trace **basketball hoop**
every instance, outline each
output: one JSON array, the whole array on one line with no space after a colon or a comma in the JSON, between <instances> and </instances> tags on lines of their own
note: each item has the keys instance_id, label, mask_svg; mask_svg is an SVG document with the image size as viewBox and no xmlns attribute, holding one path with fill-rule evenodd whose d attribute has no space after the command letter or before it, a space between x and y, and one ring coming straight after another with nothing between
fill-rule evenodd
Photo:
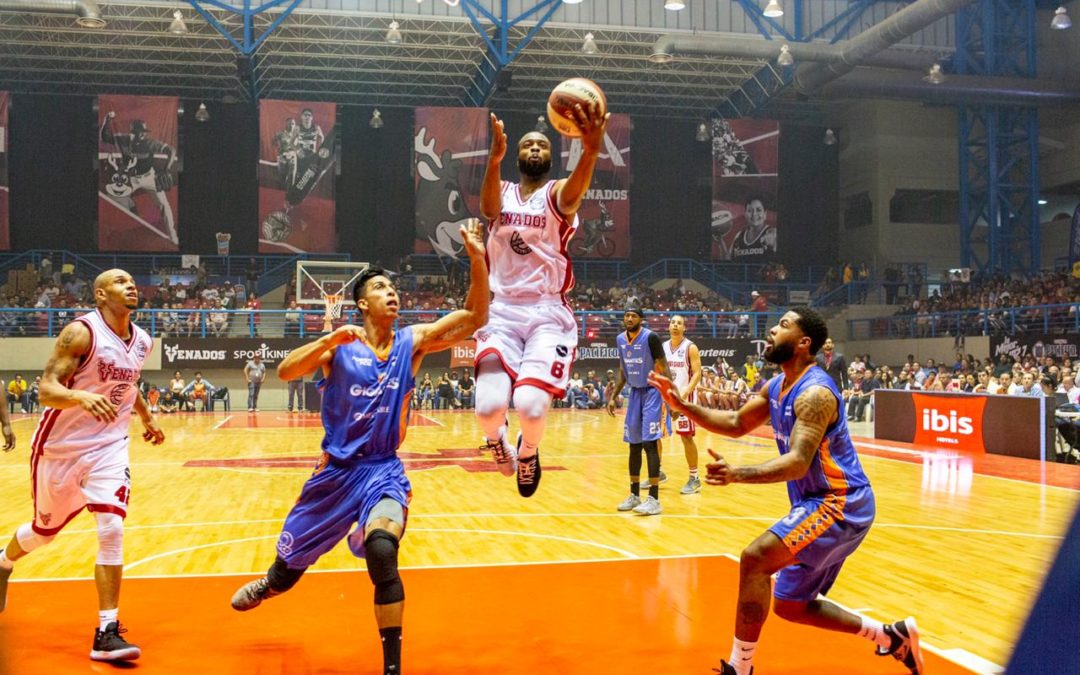
<instances>
[{"instance_id":1,"label":"basketball hoop","mask_svg":"<svg viewBox=\"0 0 1080 675\"><path fill-rule=\"evenodd\" d=\"M345 296L341 293L326 293L324 296L325 308L323 332L331 332L333 328L332 324L334 319L340 319Z\"/></svg>"}]
</instances>

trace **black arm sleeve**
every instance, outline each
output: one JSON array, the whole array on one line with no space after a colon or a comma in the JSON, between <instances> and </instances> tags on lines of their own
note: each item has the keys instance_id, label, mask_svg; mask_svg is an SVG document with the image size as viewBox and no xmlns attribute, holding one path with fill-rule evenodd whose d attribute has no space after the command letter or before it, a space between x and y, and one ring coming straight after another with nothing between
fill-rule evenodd
<instances>
[{"instance_id":1,"label":"black arm sleeve","mask_svg":"<svg viewBox=\"0 0 1080 675\"><path fill-rule=\"evenodd\" d=\"M662 341L659 335L655 333L650 333L648 340L648 344L651 355L654 360L657 360L661 358L665 358L665 354Z\"/></svg>"}]
</instances>

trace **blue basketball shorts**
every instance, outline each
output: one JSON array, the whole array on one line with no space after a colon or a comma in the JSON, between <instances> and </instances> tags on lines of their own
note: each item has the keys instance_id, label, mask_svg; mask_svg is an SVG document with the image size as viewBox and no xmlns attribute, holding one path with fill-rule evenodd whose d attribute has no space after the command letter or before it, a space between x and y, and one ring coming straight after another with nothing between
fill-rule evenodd
<instances>
[{"instance_id":1,"label":"blue basketball shorts","mask_svg":"<svg viewBox=\"0 0 1080 675\"><path fill-rule=\"evenodd\" d=\"M636 444L660 439L663 435L664 408L662 399L658 390L653 387L649 386L640 388L630 387L624 423L624 442Z\"/></svg>"},{"instance_id":2,"label":"blue basketball shorts","mask_svg":"<svg viewBox=\"0 0 1080 675\"><path fill-rule=\"evenodd\" d=\"M286 518L277 546L277 554L293 569L301 569L310 566L347 536L350 550L359 558L364 558L364 531L369 515L378 502L385 498L394 500L402 505L407 520L408 506L411 496L411 484L406 476L402 462L396 457L375 461L364 461L343 465L329 462L325 453L315 471L305 484L297 502Z\"/></svg>"},{"instance_id":3,"label":"blue basketball shorts","mask_svg":"<svg viewBox=\"0 0 1080 675\"><path fill-rule=\"evenodd\" d=\"M829 495L822 498L807 498L795 504L787 516L768 529L781 540L798 562L780 571L774 589L774 596L779 599L801 602L808 602L829 591L845 561L858 547L869 531L875 516L874 491L868 486L850 489L845 496Z\"/></svg>"}]
</instances>

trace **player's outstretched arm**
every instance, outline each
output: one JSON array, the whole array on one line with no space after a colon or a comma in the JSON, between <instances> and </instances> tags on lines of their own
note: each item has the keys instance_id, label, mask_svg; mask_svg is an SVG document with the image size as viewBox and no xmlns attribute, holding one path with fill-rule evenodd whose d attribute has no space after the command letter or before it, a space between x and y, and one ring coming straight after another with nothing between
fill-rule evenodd
<instances>
[{"instance_id":1,"label":"player's outstretched arm","mask_svg":"<svg viewBox=\"0 0 1080 675\"><path fill-rule=\"evenodd\" d=\"M658 389L665 402L675 411L685 414L693 421L710 431L730 437L741 437L769 419L769 404L767 395L763 392L747 401L742 407L736 410L714 410L684 400L672 380L653 371L649 375L649 383Z\"/></svg>"},{"instance_id":2,"label":"player's outstretched arm","mask_svg":"<svg viewBox=\"0 0 1080 675\"><path fill-rule=\"evenodd\" d=\"M331 362L337 346L350 343L362 338L364 332L362 327L352 325L345 325L315 340L292 351L277 365L277 376L283 381L289 381L311 374L321 367L325 367ZM245 376L248 370L245 365Z\"/></svg>"},{"instance_id":3,"label":"player's outstretched arm","mask_svg":"<svg viewBox=\"0 0 1080 675\"><path fill-rule=\"evenodd\" d=\"M570 176L558 182L556 186L557 194L557 205L560 212L570 220L577 213L590 185L598 155L603 144L606 126L611 114L599 115L597 103L591 103L587 111L577 104L576 114L578 125L584 131L581 139L583 147L582 155Z\"/></svg>"},{"instance_id":4,"label":"player's outstretched arm","mask_svg":"<svg viewBox=\"0 0 1080 675\"><path fill-rule=\"evenodd\" d=\"M492 112L490 116L491 132L491 146L481 190L480 209L483 216L489 222L497 219L502 209L501 194L502 190L500 166L507 149L507 139L502 122Z\"/></svg>"},{"instance_id":5,"label":"player's outstretched arm","mask_svg":"<svg viewBox=\"0 0 1080 675\"><path fill-rule=\"evenodd\" d=\"M6 401L7 393L4 381L0 378L0 432L3 436L4 442L2 449L5 453L14 449L16 440L11 424L8 408Z\"/></svg>"},{"instance_id":6,"label":"player's outstretched arm","mask_svg":"<svg viewBox=\"0 0 1080 675\"><path fill-rule=\"evenodd\" d=\"M470 285L463 309L452 312L429 324L418 324L413 326L414 354L421 357L427 353L445 350L457 342L468 337L487 323L490 300L490 294L483 236L483 227L478 220L472 218L467 226L462 226L460 230L470 261Z\"/></svg>"},{"instance_id":7,"label":"player's outstretched arm","mask_svg":"<svg viewBox=\"0 0 1080 675\"><path fill-rule=\"evenodd\" d=\"M92 336L89 328L83 322L77 321L66 326L61 332L56 342L51 356L45 367L39 391L41 405L56 409L65 409L79 406L92 415L99 421L110 422L116 420L116 408L105 396L85 391L68 388L65 383L69 382L80 364L82 358L90 352L92 345Z\"/></svg>"},{"instance_id":8,"label":"player's outstretched arm","mask_svg":"<svg viewBox=\"0 0 1080 675\"><path fill-rule=\"evenodd\" d=\"M724 485L732 482L759 483L785 482L802 478L809 468L830 424L837 419L838 411L836 398L826 387L813 386L802 392L794 403L796 419L789 441L789 452L762 464L742 467L727 466L723 458L710 451L716 461L707 465L706 483L716 485Z\"/></svg>"}]
</instances>

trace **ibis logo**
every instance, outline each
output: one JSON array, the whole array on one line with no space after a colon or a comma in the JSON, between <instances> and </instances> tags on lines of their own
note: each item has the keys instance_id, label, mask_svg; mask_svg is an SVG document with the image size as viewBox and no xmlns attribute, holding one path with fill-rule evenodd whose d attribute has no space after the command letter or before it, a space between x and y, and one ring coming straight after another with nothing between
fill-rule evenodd
<instances>
[{"instance_id":1,"label":"ibis logo","mask_svg":"<svg viewBox=\"0 0 1080 675\"><path fill-rule=\"evenodd\" d=\"M956 410L951 410L946 414L934 409L922 409L922 430L932 432L948 432L954 434L970 435L974 433L973 418L958 415Z\"/></svg>"},{"instance_id":2,"label":"ibis logo","mask_svg":"<svg viewBox=\"0 0 1080 675\"><path fill-rule=\"evenodd\" d=\"M939 394L911 394L915 405L916 423L915 443L975 452L984 452L982 428L983 424L983 414L986 398L982 396Z\"/></svg>"}]
</instances>

